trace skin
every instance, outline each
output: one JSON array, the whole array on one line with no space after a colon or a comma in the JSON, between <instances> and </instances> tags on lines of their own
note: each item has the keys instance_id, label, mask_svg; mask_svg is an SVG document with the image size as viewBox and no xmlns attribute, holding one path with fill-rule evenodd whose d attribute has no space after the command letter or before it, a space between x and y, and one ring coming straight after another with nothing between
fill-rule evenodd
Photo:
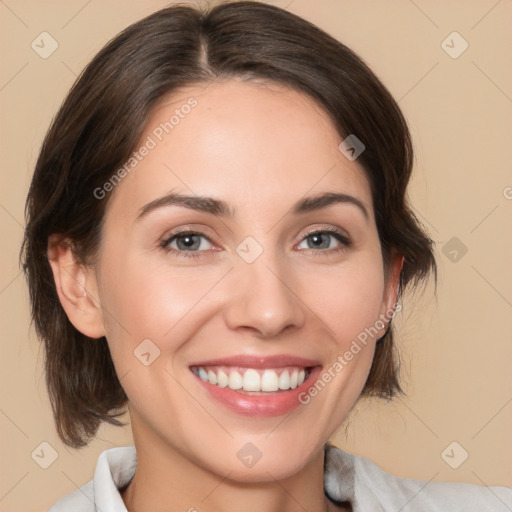
<instances>
[{"instance_id":1,"label":"skin","mask_svg":"<svg viewBox=\"0 0 512 512\"><path fill-rule=\"evenodd\" d=\"M348 349L353 340L395 304L401 258L394 258L386 281L368 180L357 160L351 162L337 149L342 139L326 114L308 96L277 85L231 80L186 88L157 107L147 125L140 143L192 95L199 103L114 189L106 213L101 246L92 266L80 266L64 244L50 244L49 255L61 301L73 325L90 337L106 336L120 381L127 394L138 463L136 474L122 496L129 511L169 512L178 510L272 512L339 510L323 493L323 445L335 432L360 396L373 358L376 339L384 333L383 328L318 395L286 416L247 418L212 400L189 369L190 362L240 354L263 355L289 354L317 360L326 368ZM171 192L220 198L237 211L233 218L223 218L175 205L158 208L137 220L143 206ZM356 205L342 202L316 211L293 215L290 207L302 197L336 191L358 198L369 213L367 219ZM188 228L204 233L197 258L186 258L161 246L176 228ZM321 249L315 247L306 231L313 228L320 230L339 228L350 241L348 247L327 234ZM248 235L254 238L264 251L253 263L247 263L235 250ZM133 353L143 339L149 339L160 349L160 356L146 367ZM263 454L251 469L242 464L236 454L249 441ZM182 240L172 242L171 247L184 250Z\"/></svg>"}]
</instances>

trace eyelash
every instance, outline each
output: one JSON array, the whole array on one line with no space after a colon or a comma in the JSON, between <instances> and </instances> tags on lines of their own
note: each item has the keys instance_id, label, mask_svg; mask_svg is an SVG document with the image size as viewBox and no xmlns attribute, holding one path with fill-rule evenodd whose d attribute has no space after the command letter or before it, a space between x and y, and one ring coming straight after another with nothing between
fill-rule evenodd
<instances>
[{"instance_id":1,"label":"eyelash","mask_svg":"<svg viewBox=\"0 0 512 512\"><path fill-rule=\"evenodd\" d=\"M340 247L333 249L324 249L320 250L312 249L307 249L308 251L312 251L315 257L325 255L328 253L337 253L346 249L351 245L351 241L340 231L333 229L317 229L307 232L299 242L299 244L311 236L318 234L326 234L332 236L341 243ZM211 243L214 243L203 233L191 230L183 230L171 234L160 243L160 247L167 252L172 252L177 253L180 257L193 258L201 257L204 251L185 251L168 247L169 244L176 239L186 236L195 235L203 237Z\"/></svg>"}]
</instances>

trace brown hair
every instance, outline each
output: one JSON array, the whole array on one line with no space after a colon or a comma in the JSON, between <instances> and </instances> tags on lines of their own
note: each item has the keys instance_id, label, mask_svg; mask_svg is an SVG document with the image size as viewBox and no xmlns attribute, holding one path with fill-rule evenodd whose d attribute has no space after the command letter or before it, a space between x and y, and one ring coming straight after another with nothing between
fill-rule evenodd
<instances>
[{"instance_id":1,"label":"brown hair","mask_svg":"<svg viewBox=\"0 0 512 512\"><path fill-rule=\"evenodd\" d=\"M314 25L280 8L258 2L244 1L220 4L205 10L186 5L176 5L163 9L128 27L105 46L87 66L70 91L47 133L39 155L26 203L27 224L21 256L29 286L33 317L38 335L44 343L46 381L58 434L65 444L75 448L86 446L103 421L116 425L124 425L117 419L123 412L128 399L116 375L106 339L91 339L79 332L69 321L59 301L47 255L48 237L54 233L71 240L77 259L82 262L91 261L101 240L101 225L108 199L98 200L93 191L102 186L126 161L134 150L152 111L159 101L180 88L221 78L264 79L284 84L308 95L329 115L342 138L354 133L367 147L357 160L363 166L370 183L383 257L386 267L393 250L405 256L400 279L401 292L410 283L417 284L436 269L431 240L426 236L407 204L405 194L413 163L413 150L407 125L399 108L388 91L360 58L348 48ZM390 399L401 390L398 380L398 361L391 328L377 346L371 370L361 396L376 396Z\"/></svg>"}]
</instances>

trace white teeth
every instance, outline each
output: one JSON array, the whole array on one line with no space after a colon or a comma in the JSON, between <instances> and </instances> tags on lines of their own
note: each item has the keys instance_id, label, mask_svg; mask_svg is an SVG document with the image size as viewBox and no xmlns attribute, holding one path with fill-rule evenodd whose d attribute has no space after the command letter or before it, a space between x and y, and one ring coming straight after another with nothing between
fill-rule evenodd
<instances>
[{"instance_id":1,"label":"white teeth","mask_svg":"<svg viewBox=\"0 0 512 512\"><path fill-rule=\"evenodd\" d=\"M228 387L229 379L226 373L221 370L217 373L217 385L222 388Z\"/></svg>"},{"instance_id":2,"label":"white teeth","mask_svg":"<svg viewBox=\"0 0 512 512\"><path fill-rule=\"evenodd\" d=\"M289 368L277 370L273 369L269 369L259 370L251 368L239 371L228 367L218 368L211 367L206 370L204 367L195 367L191 370L202 380L218 386L224 388L228 387L233 390L243 390L249 392L274 392L280 390L287 391L285 390L295 389L303 384L310 372L303 368Z\"/></svg>"},{"instance_id":3,"label":"white teeth","mask_svg":"<svg viewBox=\"0 0 512 512\"><path fill-rule=\"evenodd\" d=\"M261 387L261 379L259 374L256 370L252 369L248 369L244 374L243 379L243 389L246 391L260 391Z\"/></svg>"},{"instance_id":4,"label":"white teeth","mask_svg":"<svg viewBox=\"0 0 512 512\"><path fill-rule=\"evenodd\" d=\"M294 370L291 375L290 378L290 387L291 389L295 389L297 387L298 383L298 370Z\"/></svg>"},{"instance_id":5,"label":"white teeth","mask_svg":"<svg viewBox=\"0 0 512 512\"><path fill-rule=\"evenodd\" d=\"M200 367L199 370L199 376L203 381L208 382L208 376L204 368Z\"/></svg>"},{"instance_id":6,"label":"white teeth","mask_svg":"<svg viewBox=\"0 0 512 512\"><path fill-rule=\"evenodd\" d=\"M243 385L242 378L242 377L239 372L235 371L234 371L230 373L228 385L230 389L235 390L241 389Z\"/></svg>"},{"instance_id":7,"label":"white teeth","mask_svg":"<svg viewBox=\"0 0 512 512\"><path fill-rule=\"evenodd\" d=\"M210 369L207 373L208 377L210 383L215 384L219 383L218 382L218 379L216 374L211 370Z\"/></svg>"},{"instance_id":8,"label":"white teeth","mask_svg":"<svg viewBox=\"0 0 512 512\"><path fill-rule=\"evenodd\" d=\"M286 371L282 372L279 378L279 389L284 390L286 390L290 388L290 379L288 370L284 370Z\"/></svg>"},{"instance_id":9,"label":"white teeth","mask_svg":"<svg viewBox=\"0 0 512 512\"><path fill-rule=\"evenodd\" d=\"M279 389L279 385L277 373L273 370L265 370L261 379L261 391L267 391L265 392L276 391Z\"/></svg>"}]
</instances>

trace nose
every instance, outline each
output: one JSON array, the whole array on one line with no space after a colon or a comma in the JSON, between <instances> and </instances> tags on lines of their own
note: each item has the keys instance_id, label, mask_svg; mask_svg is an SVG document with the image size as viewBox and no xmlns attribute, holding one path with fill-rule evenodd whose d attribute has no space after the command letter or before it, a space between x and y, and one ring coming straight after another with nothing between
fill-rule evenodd
<instances>
[{"instance_id":1,"label":"nose","mask_svg":"<svg viewBox=\"0 0 512 512\"><path fill-rule=\"evenodd\" d=\"M303 325L306 317L305 305L301 296L301 288L289 267L284 271L285 262L279 263L276 258L269 254L272 251L266 251L253 263L238 261L236 267L231 274L231 290L229 304L225 310L225 320L230 329L237 330L248 330L253 331L263 338L274 338L286 329L299 328Z\"/></svg>"}]
</instances>

